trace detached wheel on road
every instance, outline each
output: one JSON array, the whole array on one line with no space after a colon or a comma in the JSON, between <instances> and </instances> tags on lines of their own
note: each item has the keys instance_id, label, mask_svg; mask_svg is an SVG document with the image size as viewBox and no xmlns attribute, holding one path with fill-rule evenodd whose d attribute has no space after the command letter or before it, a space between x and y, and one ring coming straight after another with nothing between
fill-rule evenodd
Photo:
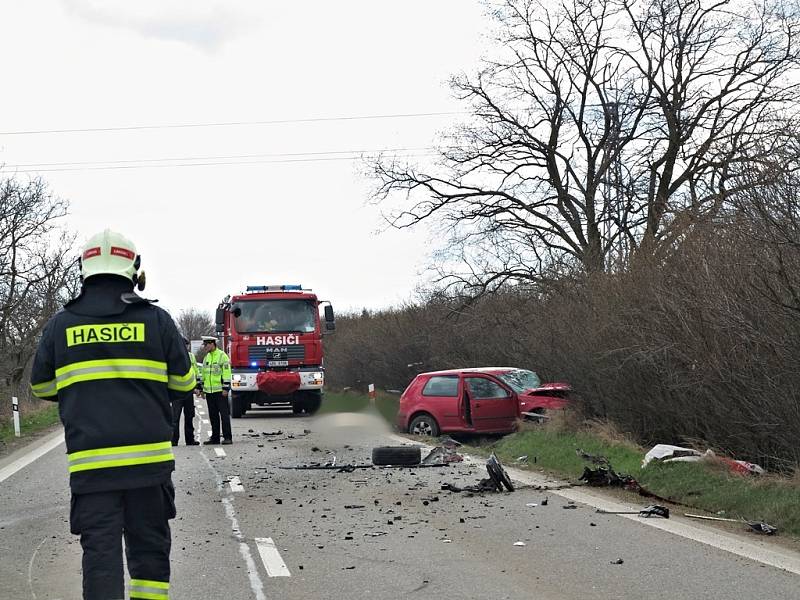
<instances>
[{"instance_id":1,"label":"detached wheel on road","mask_svg":"<svg viewBox=\"0 0 800 600\"><path fill-rule=\"evenodd\" d=\"M509 492L513 492L515 488L511 480L502 466L493 453L488 460L486 466L488 472L498 491L502 491L504 486Z\"/></svg>"},{"instance_id":2,"label":"detached wheel on road","mask_svg":"<svg viewBox=\"0 0 800 600\"><path fill-rule=\"evenodd\" d=\"M437 421L430 415L424 413L413 418L409 425L409 433L416 435L423 436L438 437L440 431Z\"/></svg>"},{"instance_id":3,"label":"detached wheel on road","mask_svg":"<svg viewBox=\"0 0 800 600\"><path fill-rule=\"evenodd\" d=\"M394 446L389 446L385 447L375 447L372 451L372 461L374 465L406 465L410 466L417 465L421 462L421 449L418 447Z\"/></svg>"}]
</instances>

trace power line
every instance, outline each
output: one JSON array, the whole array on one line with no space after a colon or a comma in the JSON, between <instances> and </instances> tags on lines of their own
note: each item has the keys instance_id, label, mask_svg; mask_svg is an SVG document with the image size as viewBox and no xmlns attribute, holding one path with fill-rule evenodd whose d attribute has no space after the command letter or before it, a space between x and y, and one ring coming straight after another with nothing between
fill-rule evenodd
<instances>
[{"instance_id":1,"label":"power line","mask_svg":"<svg viewBox=\"0 0 800 600\"><path fill-rule=\"evenodd\" d=\"M14 170L15 173L32 173L78 171L117 170L128 169L155 168L190 167L211 166L267 164L283 164L313 162L346 161L359 160L362 156L321 156L317 157L269 160L227 161L219 162L161 163L118 165L96 166L63 167L39 169ZM436 155L433 151L428 153L415 153L402 155L402 158L418 158ZM10 170L5 167L1 170Z\"/></svg>"},{"instance_id":2,"label":"power line","mask_svg":"<svg viewBox=\"0 0 800 600\"><path fill-rule=\"evenodd\" d=\"M0 135L29 135L75 133L126 131L143 130L193 128L241 126L270 125L309 123L364 120L370 120L448 116L466 114L462 111L449 111L447 112L408 113L371 115L364 115L291 119L251 121L216 122L208 123L190 123L147 125L140 125L113 127L78 128L66 129L30 130L6 131L0 132Z\"/></svg>"},{"instance_id":3,"label":"power line","mask_svg":"<svg viewBox=\"0 0 800 600\"><path fill-rule=\"evenodd\" d=\"M114 160L77 161L42 163L23 163L2 165L3 169L42 167L52 167L94 165L109 165L140 163L150 163L184 161L214 161L261 158L298 157L337 155L361 155L366 154L375 155L383 153L430 151L435 148L429 146L427 147L393 148L377 149L359 149L326 151L283 153L247 154L215 156L194 156L147 158Z\"/></svg>"}]
</instances>

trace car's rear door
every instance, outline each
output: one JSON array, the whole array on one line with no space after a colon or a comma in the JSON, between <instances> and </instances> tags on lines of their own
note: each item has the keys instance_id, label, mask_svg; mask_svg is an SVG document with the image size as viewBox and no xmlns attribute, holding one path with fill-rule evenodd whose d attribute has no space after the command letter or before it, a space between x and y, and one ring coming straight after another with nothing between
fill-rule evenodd
<instances>
[{"instance_id":1,"label":"car's rear door","mask_svg":"<svg viewBox=\"0 0 800 600\"><path fill-rule=\"evenodd\" d=\"M463 429L464 425L459 410L459 380L457 375L434 375L426 382L422 389L420 405L423 410L432 414L442 431L451 431Z\"/></svg>"},{"instance_id":2,"label":"car's rear door","mask_svg":"<svg viewBox=\"0 0 800 600\"><path fill-rule=\"evenodd\" d=\"M472 422L476 432L506 432L513 431L518 414L515 394L486 375L464 375L464 388L469 399Z\"/></svg>"}]
</instances>

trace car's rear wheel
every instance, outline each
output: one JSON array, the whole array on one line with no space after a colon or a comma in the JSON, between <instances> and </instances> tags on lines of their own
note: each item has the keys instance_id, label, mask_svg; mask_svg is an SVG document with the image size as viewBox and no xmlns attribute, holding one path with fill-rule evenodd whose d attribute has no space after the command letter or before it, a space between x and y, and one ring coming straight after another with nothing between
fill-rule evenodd
<instances>
[{"instance_id":1,"label":"car's rear wheel","mask_svg":"<svg viewBox=\"0 0 800 600\"><path fill-rule=\"evenodd\" d=\"M435 437L439 436L440 429L437 422L431 415L425 414L420 414L413 418L409 425L409 433L415 435Z\"/></svg>"}]
</instances>

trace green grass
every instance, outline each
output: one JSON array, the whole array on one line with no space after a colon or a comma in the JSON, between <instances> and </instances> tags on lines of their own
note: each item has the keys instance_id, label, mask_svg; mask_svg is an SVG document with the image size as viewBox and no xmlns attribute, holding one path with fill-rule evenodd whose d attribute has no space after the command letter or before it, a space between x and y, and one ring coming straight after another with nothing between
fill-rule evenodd
<instances>
[{"instance_id":1,"label":"green grass","mask_svg":"<svg viewBox=\"0 0 800 600\"><path fill-rule=\"evenodd\" d=\"M22 437L24 437L48 428L59 422L58 405L54 403L48 402L43 407L21 414L20 419L20 428ZM7 443L15 438L13 422L10 417L6 422L0 425L0 442Z\"/></svg>"},{"instance_id":2,"label":"green grass","mask_svg":"<svg viewBox=\"0 0 800 600\"><path fill-rule=\"evenodd\" d=\"M525 468L539 470L569 481L577 481L585 466L596 467L578 456L575 450L579 448L588 454L605 456L616 472L634 477L644 489L673 503L685 505L679 512L707 511L724 517L766 522L777 527L780 533L800 538L800 486L796 481L773 476L743 476L732 474L724 465L712 461L700 463L652 463L642 470L641 462L647 450L628 442L608 440L602 433L561 431L550 429L544 426L506 436L484 445L471 446L465 451L486 454L492 450L507 465L514 464L515 459L523 455L529 456ZM631 492L627 500L633 503L649 504L659 501L641 497Z\"/></svg>"},{"instance_id":3,"label":"green grass","mask_svg":"<svg viewBox=\"0 0 800 600\"><path fill-rule=\"evenodd\" d=\"M348 392L326 391L324 400L318 414L341 412L360 412L368 410L370 403L367 395L359 393ZM378 392L376 397L375 406L380 415L390 424L394 425L396 415L399 401L399 397L387 394L382 392Z\"/></svg>"}]
</instances>

